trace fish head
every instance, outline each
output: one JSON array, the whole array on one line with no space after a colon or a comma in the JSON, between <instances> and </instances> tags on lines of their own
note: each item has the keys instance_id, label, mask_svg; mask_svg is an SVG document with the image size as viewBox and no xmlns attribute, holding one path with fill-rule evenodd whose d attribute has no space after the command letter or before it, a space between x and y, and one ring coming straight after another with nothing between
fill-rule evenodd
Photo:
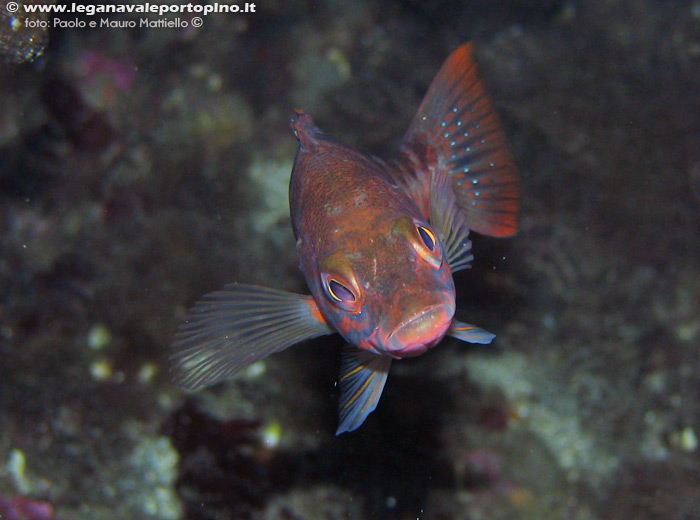
<instances>
[{"instance_id":1,"label":"fish head","mask_svg":"<svg viewBox=\"0 0 700 520\"><path fill-rule=\"evenodd\" d=\"M455 291L451 271L445 258L441 242L428 223L409 215L399 215L394 217L374 219L371 226L360 228L354 226L345 234L340 231L333 242L352 246L340 247L317 262L316 284L312 291L325 317L344 338L361 349L398 358L418 355L437 344L449 329L455 310Z\"/></svg>"}]
</instances>

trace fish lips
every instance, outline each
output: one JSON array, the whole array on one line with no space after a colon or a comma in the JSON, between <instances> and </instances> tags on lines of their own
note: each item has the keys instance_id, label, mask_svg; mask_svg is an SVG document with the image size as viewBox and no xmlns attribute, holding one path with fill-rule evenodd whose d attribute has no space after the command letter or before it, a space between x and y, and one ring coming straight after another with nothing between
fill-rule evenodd
<instances>
[{"instance_id":1,"label":"fish lips","mask_svg":"<svg viewBox=\"0 0 700 520\"><path fill-rule=\"evenodd\" d=\"M424 308L403 321L387 335L382 349L388 355L396 358L413 357L421 354L437 344L444 336L450 327L455 310L455 305L440 303Z\"/></svg>"}]
</instances>

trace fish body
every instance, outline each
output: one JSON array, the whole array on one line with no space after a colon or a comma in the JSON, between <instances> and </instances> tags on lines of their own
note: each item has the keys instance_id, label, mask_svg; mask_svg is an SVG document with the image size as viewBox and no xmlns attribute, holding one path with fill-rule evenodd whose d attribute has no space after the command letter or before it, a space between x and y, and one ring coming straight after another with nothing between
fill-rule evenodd
<instances>
[{"instance_id":1,"label":"fish body","mask_svg":"<svg viewBox=\"0 0 700 520\"><path fill-rule=\"evenodd\" d=\"M233 284L206 296L193 307L176 335L174 360L183 387L194 390L224 380L251 363L306 339L337 332L348 342L342 353L338 434L358 428L378 404L392 360L419 355L438 344L447 334L472 343L489 343L495 336L477 327L456 321L453 272L469 267L472 260L470 230L493 236L510 236L516 232L519 207L519 177L492 104L477 73L470 44L456 49L438 73L395 155L384 159L367 155L324 134L304 111L297 111L291 123L299 144L290 183L290 208L300 266L312 295L308 296L243 284Z\"/></svg>"},{"instance_id":2,"label":"fish body","mask_svg":"<svg viewBox=\"0 0 700 520\"><path fill-rule=\"evenodd\" d=\"M455 290L451 272L443 257L441 245L430 228L429 222L403 188L395 183L390 172L392 165L361 153L323 134L305 113L298 113L292 124L300 143L290 184L290 207L300 265L312 294L326 320L350 343L365 351L397 358L420 354L439 341L449 328L455 309Z\"/></svg>"}]
</instances>

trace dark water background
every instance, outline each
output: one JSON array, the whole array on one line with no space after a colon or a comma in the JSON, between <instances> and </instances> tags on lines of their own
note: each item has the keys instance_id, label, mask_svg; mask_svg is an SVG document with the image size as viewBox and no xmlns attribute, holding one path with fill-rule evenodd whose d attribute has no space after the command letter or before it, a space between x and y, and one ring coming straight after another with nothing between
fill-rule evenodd
<instances>
[{"instance_id":1,"label":"dark water background","mask_svg":"<svg viewBox=\"0 0 700 520\"><path fill-rule=\"evenodd\" d=\"M255 14L209 14L200 28L58 28L22 41L29 46L45 37L49 47L32 63L18 64L16 47L0 70L0 513L2 519L422 519L698 520L700 511L700 2L679 0L389 1L258 1ZM466 40L474 41L479 64L498 107L524 179L522 226L516 239L474 238L475 267L457 276L458 317L498 334L492 347L469 346L449 341L425 356L395 364L378 409L357 432L335 437L339 340L324 338L277 355L225 385L187 396L173 386L168 370L168 348L181 315L199 296L234 280L303 291L287 209L287 185L296 143L287 123L294 108L304 108L329 134L374 153L393 151L437 69L450 51ZM140 15L107 17L140 21ZM104 19L63 15L66 20Z\"/></svg>"}]
</instances>

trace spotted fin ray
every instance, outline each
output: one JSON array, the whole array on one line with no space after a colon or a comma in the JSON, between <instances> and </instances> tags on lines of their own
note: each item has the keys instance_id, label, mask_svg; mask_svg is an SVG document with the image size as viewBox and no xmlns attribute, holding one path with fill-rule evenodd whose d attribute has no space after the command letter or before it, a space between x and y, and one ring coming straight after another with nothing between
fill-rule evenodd
<instances>
[{"instance_id":1,"label":"spotted fin ray","mask_svg":"<svg viewBox=\"0 0 700 520\"><path fill-rule=\"evenodd\" d=\"M339 412L340 420L336 435L354 430L360 427L370 413L374 411L384 388L391 362L391 357L376 354L361 350L351 345L347 345L343 350L339 380L340 390Z\"/></svg>"},{"instance_id":2,"label":"spotted fin ray","mask_svg":"<svg viewBox=\"0 0 700 520\"><path fill-rule=\"evenodd\" d=\"M467 227L482 234L500 237L516 234L519 205L519 175L510 152L495 109L478 74L471 44L464 44L451 54L433 81L401 145L403 156L408 157L415 156L415 151L420 150L429 171L433 169L445 171L451 178L458 205L464 210Z\"/></svg>"},{"instance_id":3,"label":"spotted fin ray","mask_svg":"<svg viewBox=\"0 0 700 520\"><path fill-rule=\"evenodd\" d=\"M336 332L324 320L313 297L258 286L242 284L229 284L219 291L205 295L189 312L185 320L178 329L173 346L175 353L171 356L180 386L189 390L196 390L227 379L249 365L304 340Z\"/></svg>"}]
</instances>

